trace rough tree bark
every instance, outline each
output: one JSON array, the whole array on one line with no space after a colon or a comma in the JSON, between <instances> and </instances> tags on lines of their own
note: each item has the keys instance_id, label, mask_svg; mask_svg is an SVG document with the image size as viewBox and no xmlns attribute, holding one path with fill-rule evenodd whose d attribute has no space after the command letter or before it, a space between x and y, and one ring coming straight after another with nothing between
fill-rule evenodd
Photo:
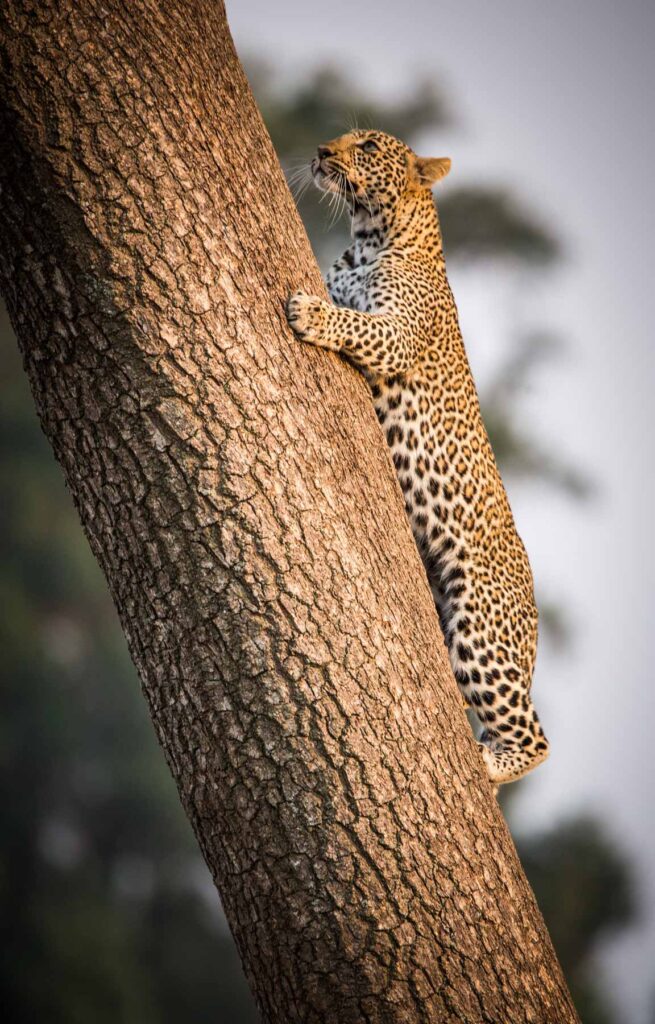
<instances>
[{"instance_id":1,"label":"rough tree bark","mask_svg":"<svg viewBox=\"0 0 655 1024\"><path fill-rule=\"evenodd\" d=\"M2 187L0 276L46 434L64 470L89 541L107 577L170 769L216 883L263 1017L268 1022L567 1022L577 1020L549 939L482 770L447 662L425 577L404 516L399 489L362 380L338 359L298 345L286 328L282 301L291 289L321 290L319 274L229 36L222 4L190 0L5 0L0 14Z\"/></svg>"}]
</instances>

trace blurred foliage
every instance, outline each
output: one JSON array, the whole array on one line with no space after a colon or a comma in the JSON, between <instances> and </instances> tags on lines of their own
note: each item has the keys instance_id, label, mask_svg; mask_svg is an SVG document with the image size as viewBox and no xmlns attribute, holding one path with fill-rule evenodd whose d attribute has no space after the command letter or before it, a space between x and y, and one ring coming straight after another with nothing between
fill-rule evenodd
<instances>
[{"instance_id":1,"label":"blurred foliage","mask_svg":"<svg viewBox=\"0 0 655 1024\"><path fill-rule=\"evenodd\" d=\"M443 197L439 203L440 219L448 255L467 261L504 256L528 265L543 266L552 262L559 256L560 247L550 231L533 218L507 190L493 187L461 187Z\"/></svg>"},{"instance_id":2,"label":"blurred foliage","mask_svg":"<svg viewBox=\"0 0 655 1024\"><path fill-rule=\"evenodd\" d=\"M0 917L6 954L0 966L1 1001L7 1022L159 1024L216 1020L245 1024L258 1020L229 933L217 907L213 889L152 729L103 578L90 553L53 457L40 431L7 320L0 321L0 574L3 715L0 725ZM597 937L630 920L629 869L592 822L577 821L521 843L522 855L587 1024L612 1024L590 971ZM543 265L555 258L558 244L507 193L472 189L450 195L441 205L448 253L465 258L506 259ZM251 73L270 131L282 157L307 156L316 144L354 120L353 87L335 72L322 71L301 87L277 90L260 68ZM518 348L509 364L502 366L484 408L502 467L530 479L543 477L574 494L576 475L563 475L518 428L513 417L517 394L538 360L534 340ZM445 123L446 107L430 85L420 85L413 95L387 107L366 99L356 104L359 125L374 124L407 138ZM315 200L302 209L317 251L323 232Z\"/></svg>"},{"instance_id":3,"label":"blurred foliage","mask_svg":"<svg viewBox=\"0 0 655 1024\"><path fill-rule=\"evenodd\" d=\"M589 951L598 946L599 941L614 930L630 923L636 917L636 903L629 872L623 855L594 819L581 817L561 824L547 833L518 840L517 847L527 876L536 894L583 1024L609 1024L616 1019L604 993L598 990Z\"/></svg>"}]
</instances>

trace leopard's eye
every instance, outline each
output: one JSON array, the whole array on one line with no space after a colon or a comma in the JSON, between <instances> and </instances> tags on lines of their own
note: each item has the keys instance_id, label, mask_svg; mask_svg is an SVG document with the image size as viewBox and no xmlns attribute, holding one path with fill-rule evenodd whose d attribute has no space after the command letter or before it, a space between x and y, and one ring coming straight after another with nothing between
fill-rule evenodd
<instances>
[{"instance_id":1,"label":"leopard's eye","mask_svg":"<svg viewBox=\"0 0 655 1024\"><path fill-rule=\"evenodd\" d=\"M376 142L371 139L364 142L361 146L362 150L368 153L379 152L379 147Z\"/></svg>"}]
</instances>

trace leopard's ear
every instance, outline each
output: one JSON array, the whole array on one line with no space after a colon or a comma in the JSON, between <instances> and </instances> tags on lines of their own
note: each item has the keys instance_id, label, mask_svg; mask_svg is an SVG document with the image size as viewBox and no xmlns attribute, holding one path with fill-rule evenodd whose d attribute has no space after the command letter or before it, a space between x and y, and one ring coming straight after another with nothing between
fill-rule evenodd
<instances>
[{"instance_id":1,"label":"leopard's ear","mask_svg":"<svg viewBox=\"0 0 655 1024\"><path fill-rule=\"evenodd\" d=\"M451 162L450 158L427 158L415 157L414 172L417 183L425 187L431 187L448 174L451 167Z\"/></svg>"}]
</instances>

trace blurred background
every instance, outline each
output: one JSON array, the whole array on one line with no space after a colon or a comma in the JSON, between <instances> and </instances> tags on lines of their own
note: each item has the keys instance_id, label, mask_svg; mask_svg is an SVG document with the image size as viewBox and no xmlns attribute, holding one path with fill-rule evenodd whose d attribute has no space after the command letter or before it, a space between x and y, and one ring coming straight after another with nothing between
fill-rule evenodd
<instances>
[{"instance_id":1,"label":"blurred background","mask_svg":"<svg viewBox=\"0 0 655 1024\"><path fill-rule=\"evenodd\" d=\"M651 247L655 224L652 184L655 147L647 119L653 99L655 10L651 2L495 0L333 3L318 10L296 0L235 0L227 5L233 34L283 165L290 177L320 143L353 125L379 127L401 136L424 156L451 156L454 170L437 191L449 271L487 423L535 573L542 627L534 696L553 748L549 762L526 780L503 791L504 808L585 1024L653 1024L655 1020L655 820L651 742L654 682L647 652L653 631L652 430L654 296ZM114 611L36 417L5 311L0 314L0 576L3 714L0 729L0 926L10 954L0 964L1 1001L7 1022L174 1024L183 1021L257 1022L224 918L153 733ZM317 192L309 190L298 204L323 269L346 242L346 224L331 227Z\"/></svg>"}]
</instances>

